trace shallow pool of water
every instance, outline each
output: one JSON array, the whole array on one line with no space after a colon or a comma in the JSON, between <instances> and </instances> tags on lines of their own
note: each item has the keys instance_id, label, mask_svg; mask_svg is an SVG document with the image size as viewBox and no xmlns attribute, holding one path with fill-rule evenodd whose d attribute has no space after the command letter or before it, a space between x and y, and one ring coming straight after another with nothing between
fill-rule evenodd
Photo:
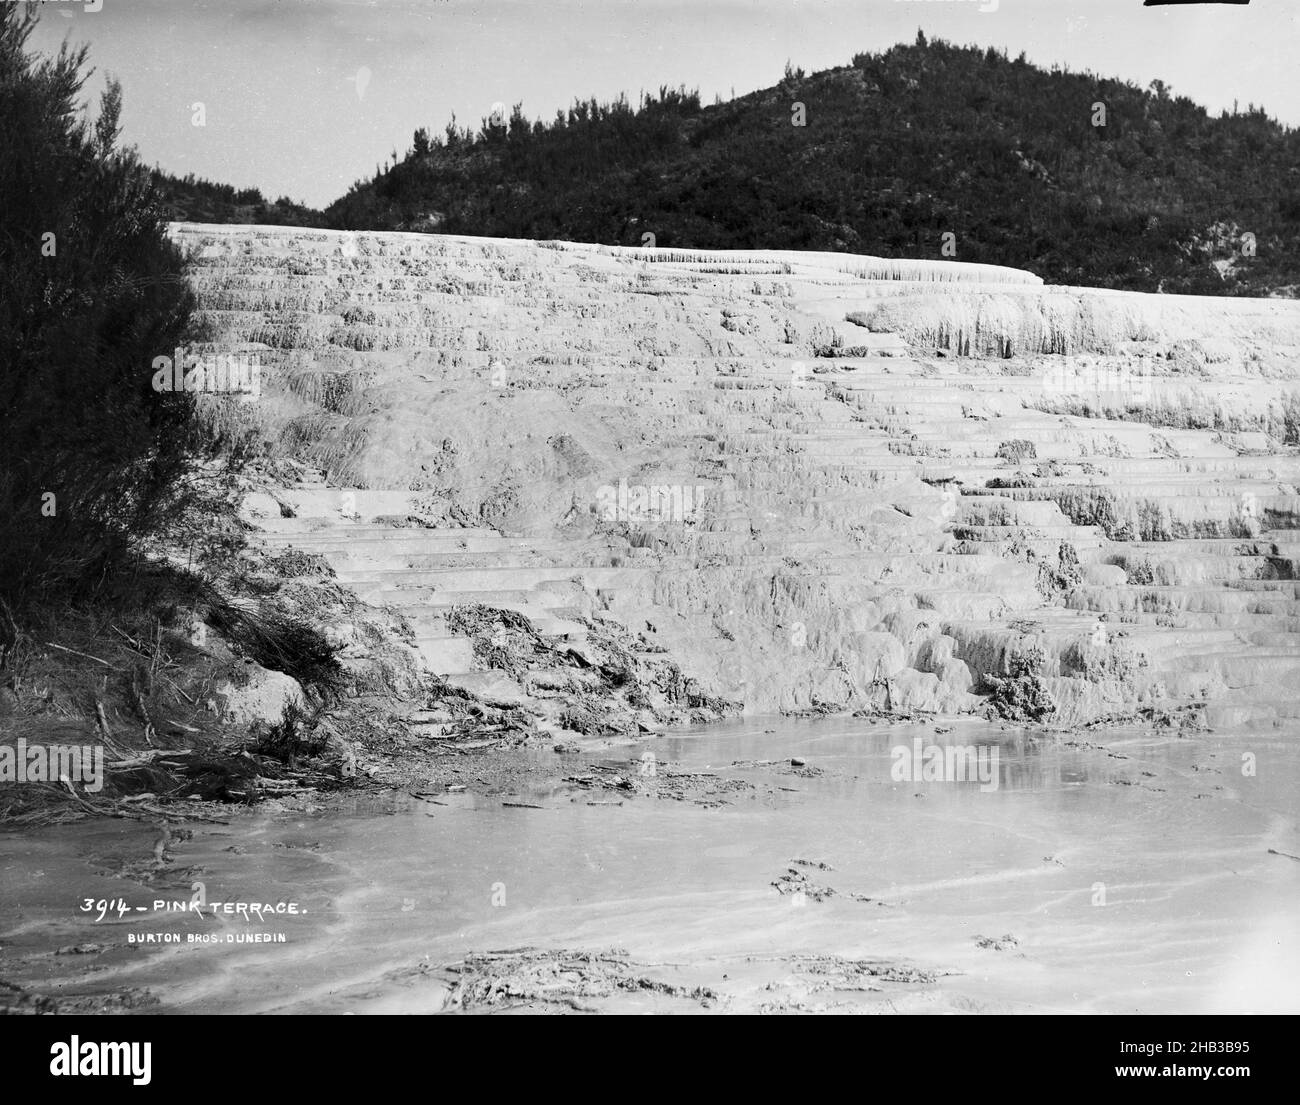
<instances>
[{"instance_id":1,"label":"shallow pool of water","mask_svg":"<svg viewBox=\"0 0 1300 1105\"><path fill-rule=\"evenodd\" d=\"M1124 732L1039 738L982 724L875 726L856 720L754 719L663 738L604 756L567 757L561 776L608 766L675 798L564 783L512 795L436 794L436 803L402 795L235 816L228 825L195 825L192 838L171 843L169 871L153 878L132 864L153 853L153 827L103 823L0 839L0 975L55 995L142 987L179 1012L422 1012L440 1009L446 986L413 970L494 948L614 948L720 993L719 1010L779 1006L792 958L819 955L891 961L936 973L933 983L836 997L830 1004L924 1012L1198 1012L1300 1010L1300 837L1296 822L1300 753L1293 735L1164 737ZM904 750L921 743L984 748L983 766L996 758L996 781L906 778ZM190 899L198 880L208 902L295 903L299 912L252 917L155 911L154 899ZM79 904L116 898L128 909L99 920ZM148 933L175 933L178 944L127 944ZM283 943L226 943L252 932L283 936ZM98 946L87 954L53 953L84 942Z\"/></svg>"}]
</instances>

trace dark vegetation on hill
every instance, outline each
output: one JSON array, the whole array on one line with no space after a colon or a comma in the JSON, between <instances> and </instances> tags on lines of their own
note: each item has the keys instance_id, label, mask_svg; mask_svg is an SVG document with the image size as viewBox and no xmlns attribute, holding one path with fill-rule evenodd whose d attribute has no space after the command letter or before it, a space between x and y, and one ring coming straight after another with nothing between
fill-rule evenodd
<instances>
[{"instance_id":1,"label":"dark vegetation on hill","mask_svg":"<svg viewBox=\"0 0 1300 1105\"><path fill-rule=\"evenodd\" d=\"M269 202L257 188L242 189L196 177L192 174L176 178L155 167L151 175L161 208L169 220L233 224L285 225L323 227L327 225L326 217L321 213L284 197Z\"/></svg>"},{"instance_id":2,"label":"dark vegetation on hill","mask_svg":"<svg viewBox=\"0 0 1300 1105\"><path fill-rule=\"evenodd\" d=\"M919 37L916 44L854 57L852 65L808 76L790 70L778 86L714 106L701 106L697 94L664 89L639 104L580 102L551 122L528 122L519 109L473 134L452 124L435 142L421 130L409 155L354 188L326 211L332 226L349 229L409 230L642 245L648 233L660 247L827 249L912 257L940 257L944 232L956 234L956 259L1027 267L1050 282L1211 294L1294 294L1300 283L1300 132L1282 127L1257 107L1216 117L1155 81L1149 89L1089 74L1044 70L991 49L963 48ZM791 125L795 103L804 104L806 127ZM1093 126L1097 103L1105 106L1105 126ZM1255 257L1242 242L1253 233Z\"/></svg>"}]
</instances>

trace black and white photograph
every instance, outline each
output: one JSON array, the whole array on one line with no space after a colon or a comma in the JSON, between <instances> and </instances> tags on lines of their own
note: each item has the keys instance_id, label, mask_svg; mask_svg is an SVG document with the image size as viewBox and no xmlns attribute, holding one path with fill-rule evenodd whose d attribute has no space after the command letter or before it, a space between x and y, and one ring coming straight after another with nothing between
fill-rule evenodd
<instances>
[{"instance_id":1,"label":"black and white photograph","mask_svg":"<svg viewBox=\"0 0 1300 1105\"><path fill-rule=\"evenodd\" d=\"M45 1016L60 1042L29 1057L37 1074L150 1084L150 1027L171 1016L484 1014L1073 1016L1147 1018L1089 1052L1108 1081L1249 1080L1257 1015L1300 1013L1300 10L1288 0L0 0L0 1013Z\"/></svg>"}]
</instances>

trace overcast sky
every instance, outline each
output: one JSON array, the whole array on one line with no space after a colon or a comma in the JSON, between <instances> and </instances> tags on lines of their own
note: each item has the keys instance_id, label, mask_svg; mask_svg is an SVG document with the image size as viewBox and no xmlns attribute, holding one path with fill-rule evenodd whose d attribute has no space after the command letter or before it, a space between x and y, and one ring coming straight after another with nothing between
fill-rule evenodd
<instances>
[{"instance_id":1,"label":"overcast sky","mask_svg":"<svg viewBox=\"0 0 1300 1105\"><path fill-rule=\"evenodd\" d=\"M577 97L607 99L669 84L698 88L705 103L773 85L788 60L809 72L848 63L853 55L914 39L918 25L931 37L1002 48L1045 66L1057 62L1147 84L1156 77L1214 111L1253 101L1292 127L1300 123L1300 0L1254 0L1248 7L1225 5L1143 8L1140 0L48 0L35 43L48 50L65 37L90 43L92 64L122 80L125 94L124 135L149 163L323 206L394 151L405 152L418 125L439 133L451 116L476 126L495 104L522 102L528 117L549 117ZM192 126L194 103L205 104L207 126Z\"/></svg>"}]
</instances>

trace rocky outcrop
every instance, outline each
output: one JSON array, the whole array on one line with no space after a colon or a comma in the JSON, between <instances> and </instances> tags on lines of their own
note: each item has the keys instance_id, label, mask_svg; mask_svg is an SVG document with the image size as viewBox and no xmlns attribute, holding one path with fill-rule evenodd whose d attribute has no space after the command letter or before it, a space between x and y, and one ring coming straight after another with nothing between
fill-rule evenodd
<instances>
[{"instance_id":1,"label":"rocky outcrop","mask_svg":"<svg viewBox=\"0 0 1300 1105\"><path fill-rule=\"evenodd\" d=\"M490 667L448 616L466 603L520 612L548 639L581 647L595 621L618 623L649 656L665 649L692 682L691 696L741 701L749 711L1013 711L1049 704L1057 722L1196 714L1215 725L1280 723L1300 711L1290 688L1300 676L1300 304L1289 301L1172 297L1050 287L1017 270L819 254L663 251L453 237L177 224L213 350L259 360L259 396L203 399L214 433L252 434L272 460L288 458L323 477L286 482L248 510L270 543L322 555L363 599L404 611L428 669L467 688L534 696L526 678Z\"/></svg>"}]
</instances>

